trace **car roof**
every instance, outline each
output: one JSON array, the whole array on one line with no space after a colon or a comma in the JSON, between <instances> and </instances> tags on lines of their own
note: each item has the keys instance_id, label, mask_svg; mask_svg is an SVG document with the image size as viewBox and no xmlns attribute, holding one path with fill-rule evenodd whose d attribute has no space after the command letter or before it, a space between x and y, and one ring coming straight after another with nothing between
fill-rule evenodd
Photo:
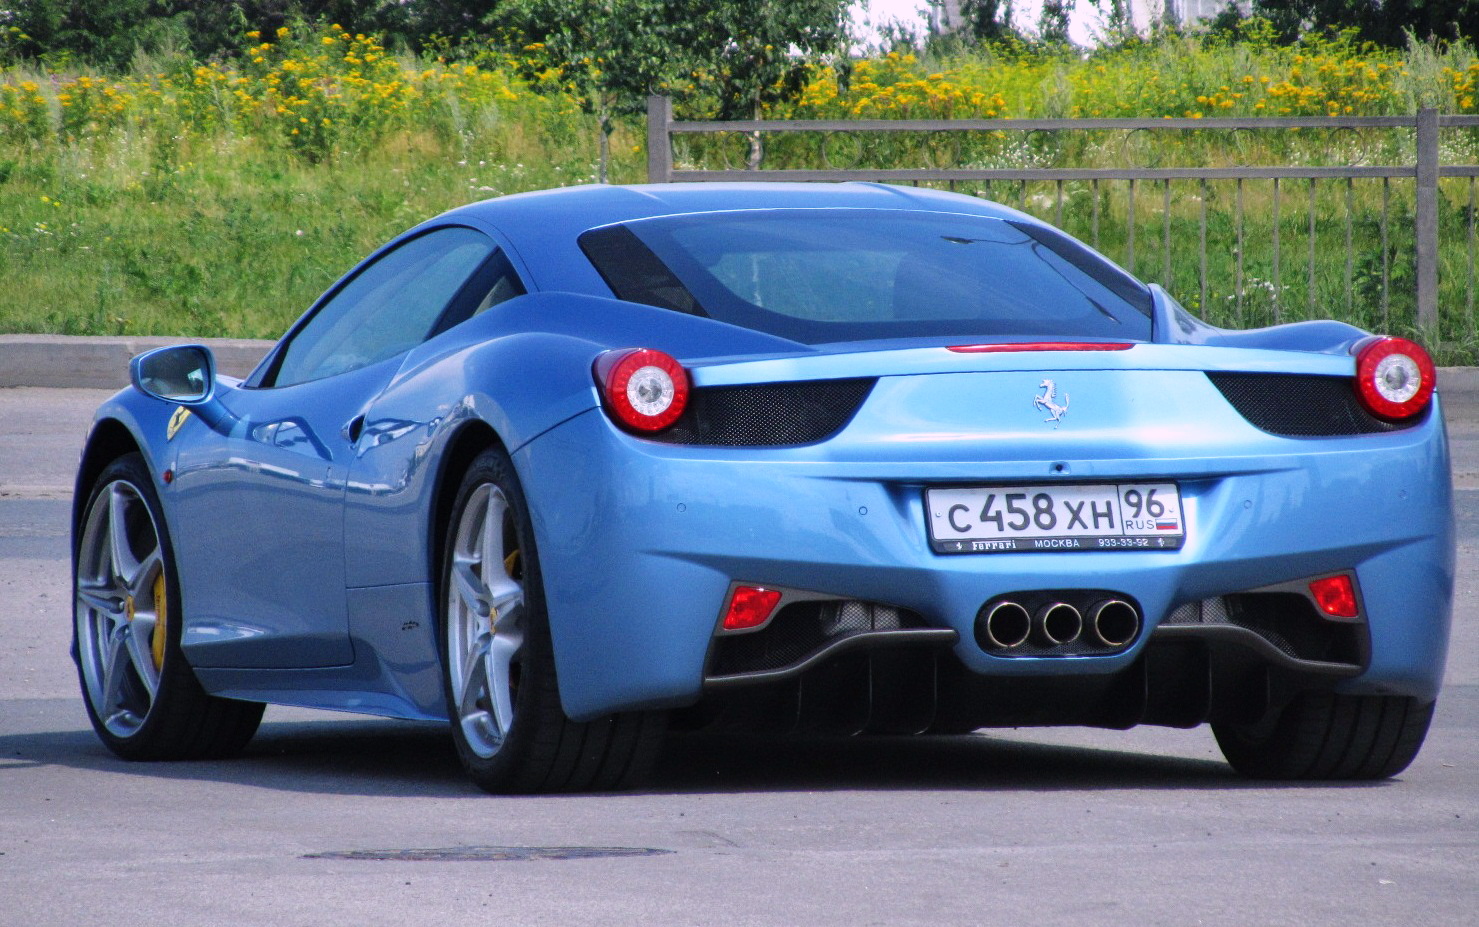
<instances>
[{"instance_id":1,"label":"car roof","mask_svg":"<svg viewBox=\"0 0 1479 927\"><path fill-rule=\"evenodd\" d=\"M751 182L632 185L588 185L510 195L466 205L446 213L435 221L470 221L494 227L507 238L534 277L533 283L540 290L568 290L606 296L611 293L579 248L575 239L588 229L626 221L663 216L750 209L895 209L971 214L1041 224L1027 214L972 196L929 189L860 182L830 183Z\"/></svg>"},{"instance_id":2,"label":"car roof","mask_svg":"<svg viewBox=\"0 0 1479 927\"><path fill-rule=\"evenodd\" d=\"M976 197L930 189L861 182L829 183L752 182L748 183L692 183L632 185L585 185L510 195L470 204L453 212L469 214L495 224L534 221L545 223L564 220L564 232L576 234L589 228L629 220L659 216L740 209L831 208L912 209L1019 218L1022 213Z\"/></svg>"}]
</instances>

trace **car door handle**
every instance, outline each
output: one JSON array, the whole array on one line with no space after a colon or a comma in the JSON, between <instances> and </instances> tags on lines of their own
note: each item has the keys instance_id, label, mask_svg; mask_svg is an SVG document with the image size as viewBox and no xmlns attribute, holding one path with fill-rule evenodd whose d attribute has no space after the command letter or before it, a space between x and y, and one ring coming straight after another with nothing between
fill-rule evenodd
<instances>
[{"instance_id":1,"label":"car door handle","mask_svg":"<svg viewBox=\"0 0 1479 927\"><path fill-rule=\"evenodd\" d=\"M361 414L351 419L343 428L341 433L348 443L353 444L357 442L362 432L364 424L365 416Z\"/></svg>"}]
</instances>

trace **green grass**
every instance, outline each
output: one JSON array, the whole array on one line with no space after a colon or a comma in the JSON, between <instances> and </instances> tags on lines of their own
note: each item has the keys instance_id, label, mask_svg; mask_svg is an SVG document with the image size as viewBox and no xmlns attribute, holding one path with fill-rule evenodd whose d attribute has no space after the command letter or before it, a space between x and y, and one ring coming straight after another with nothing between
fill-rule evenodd
<instances>
[{"instance_id":1,"label":"green grass","mask_svg":"<svg viewBox=\"0 0 1479 927\"><path fill-rule=\"evenodd\" d=\"M146 62L130 78L141 102L120 118L89 121L66 109L47 75L0 71L0 91L35 79L42 100L22 117L0 117L0 332L275 337L329 284L372 248L424 218L473 200L594 179L595 123L550 87L538 92L503 75L467 87L512 87L512 92L423 93L414 105L361 128L343 127L310 148L286 135L298 114L253 116L212 88L230 86L226 71L191 91L189 63L173 62L157 71L185 75L166 87ZM1310 318L1339 317L1371 330L1421 336L1447 364L1479 359L1472 305L1468 181L1444 181L1440 193L1440 329L1416 331L1411 180L1394 180L1386 190L1387 242L1382 250L1383 184L1380 180L1321 181L1316 185L1313 295L1310 288L1309 187L1305 180L1281 183L1278 270L1274 268L1272 182L1243 184L1241 248L1235 182L1171 184L1169 277L1162 250L1167 231L1160 183L1136 185L1133 263L1126 182L1063 184L1062 226L1171 292L1214 324L1244 327ZM1411 131L974 133L958 138L916 134L826 138L800 135L769 139L765 167L1043 167L1413 163ZM940 67L949 86L1000 80L1006 116L1065 115L1113 103L1114 75L1179 74L1183 85L1142 95L1140 115L1167 115L1201 84L1302 66L1268 48L1202 49L1179 40L1093 61L993 57L882 64L872 78L899 88L894 103L932 84L928 72ZM1420 46L1404 56L1381 53L1395 79L1369 112L1408 112L1419 102L1465 108L1462 88L1479 73L1466 47L1439 52ZM680 138L675 157L680 166L718 167L743 165L748 139L733 133L726 138ZM1056 185L957 185L1055 222L1059 215ZM612 139L614 182L645 181L644 124L623 122ZM1479 134L1445 130L1444 163L1479 163ZM800 104L776 115L828 117L850 103L835 94L816 105ZM385 67L386 83L435 63L405 60ZM1206 215L1206 280L1200 275L1202 214ZM302 103L334 116L334 97ZM306 55L316 41L310 36L282 56ZM1344 92L1326 87L1322 101Z\"/></svg>"},{"instance_id":2,"label":"green grass","mask_svg":"<svg viewBox=\"0 0 1479 927\"><path fill-rule=\"evenodd\" d=\"M396 138L369 151L315 164L251 139L235 138L160 143L135 137L96 147L70 147L0 155L0 273L7 283L0 293L0 333L156 334L275 338L319 293L375 246L423 219L468 202L508 193L592 180L593 166L578 145L561 148L541 140L510 139L501 153L454 150L429 137ZM627 144L627 156L617 161L618 176L635 181L638 168Z\"/></svg>"}]
</instances>

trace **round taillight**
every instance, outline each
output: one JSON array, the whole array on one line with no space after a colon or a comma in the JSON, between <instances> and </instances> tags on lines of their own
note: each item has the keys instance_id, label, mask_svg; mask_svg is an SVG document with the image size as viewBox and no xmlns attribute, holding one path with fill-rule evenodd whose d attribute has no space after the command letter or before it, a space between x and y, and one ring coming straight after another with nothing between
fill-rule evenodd
<instances>
[{"instance_id":1,"label":"round taillight","mask_svg":"<svg viewBox=\"0 0 1479 927\"><path fill-rule=\"evenodd\" d=\"M1408 419L1419 413L1428 405L1435 388L1436 372L1432 360L1424 349L1412 341L1396 337L1384 337L1372 340L1359 347L1356 358L1356 383L1358 395L1362 403L1373 415L1390 420Z\"/></svg>"},{"instance_id":2,"label":"round taillight","mask_svg":"<svg viewBox=\"0 0 1479 927\"><path fill-rule=\"evenodd\" d=\"M655 433L668 427L678 420L686 407L690 386L687 374L677 360L663 352L651 349L626 349L606 353L597 358L594 372L609 414L621 425L641 433Z\"/></svg>"}]
</instances>

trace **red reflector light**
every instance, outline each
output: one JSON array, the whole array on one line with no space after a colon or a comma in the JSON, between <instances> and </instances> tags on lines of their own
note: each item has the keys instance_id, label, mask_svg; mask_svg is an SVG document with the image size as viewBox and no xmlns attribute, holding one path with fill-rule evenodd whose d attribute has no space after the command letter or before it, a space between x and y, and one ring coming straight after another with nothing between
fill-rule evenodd
<instances>
[{"instance_id":1,"label":"red reflector light","mask_svg":"<svg viewBox=\"0 0 1479 927\"><path fill-rule=\"evenodd\" d=\"M750 629L762 626L770 619L771 615L781 598L780 591L750 586L738 586L733 593L722 624L724 630L733 631Z\"/></svg>"},{"instance_id":2,"label":"red reflector light","mask_svg":"<svg viewBox=\"0 0 1479 927\"><path fill-rule=\"evenodd\" d=\"M594 372L609 414L619 423L634 431L645 433L659 432L675 423L681 416L688 400L690 385L687 373L678 361L664 352L650 349L628 349L606 352L595 359Z\"/></svg>"},{"instance_id":3,"label":"red reflector light","mask_svg":"<svg viewBox=\"0 0 1479 927\"><path fill-rule=\"evenodd\" d=\"M1421 412L1431 400L1435 385L1435 367L1430 357L1422 347L1406 339L1394 337L1383 337L1364 342L1357 354L1356 388L1361 402L1374 416L1392 420L1411 418Z\"/></svg>"},{"instance_id":4,"label":"red reflector light","mask_svg":"<svg viewBox=\"0 0 1479 927\"><path fill-rule=\"evenodd\" d=\"M1355 618L1359 616L1359 609L1352 580L1347 575L1339 575L1315 580L1309 583L1309 589L1320 609L1328 615L1341 618Z\"/></svg>"},{"instance_id":5,"label":"red reflector light","mask_svg":"<svg viewBox=\"0 0 1479 927\"><path fill-rule=\"evenodd\" d=\"M1058 351L1123 351L1134 347L1133 343L1088 342L1024 342L1022 343L996 343L949 346L948 350L959 353L1004 353Z\"/></svg>"}]
</instances>

